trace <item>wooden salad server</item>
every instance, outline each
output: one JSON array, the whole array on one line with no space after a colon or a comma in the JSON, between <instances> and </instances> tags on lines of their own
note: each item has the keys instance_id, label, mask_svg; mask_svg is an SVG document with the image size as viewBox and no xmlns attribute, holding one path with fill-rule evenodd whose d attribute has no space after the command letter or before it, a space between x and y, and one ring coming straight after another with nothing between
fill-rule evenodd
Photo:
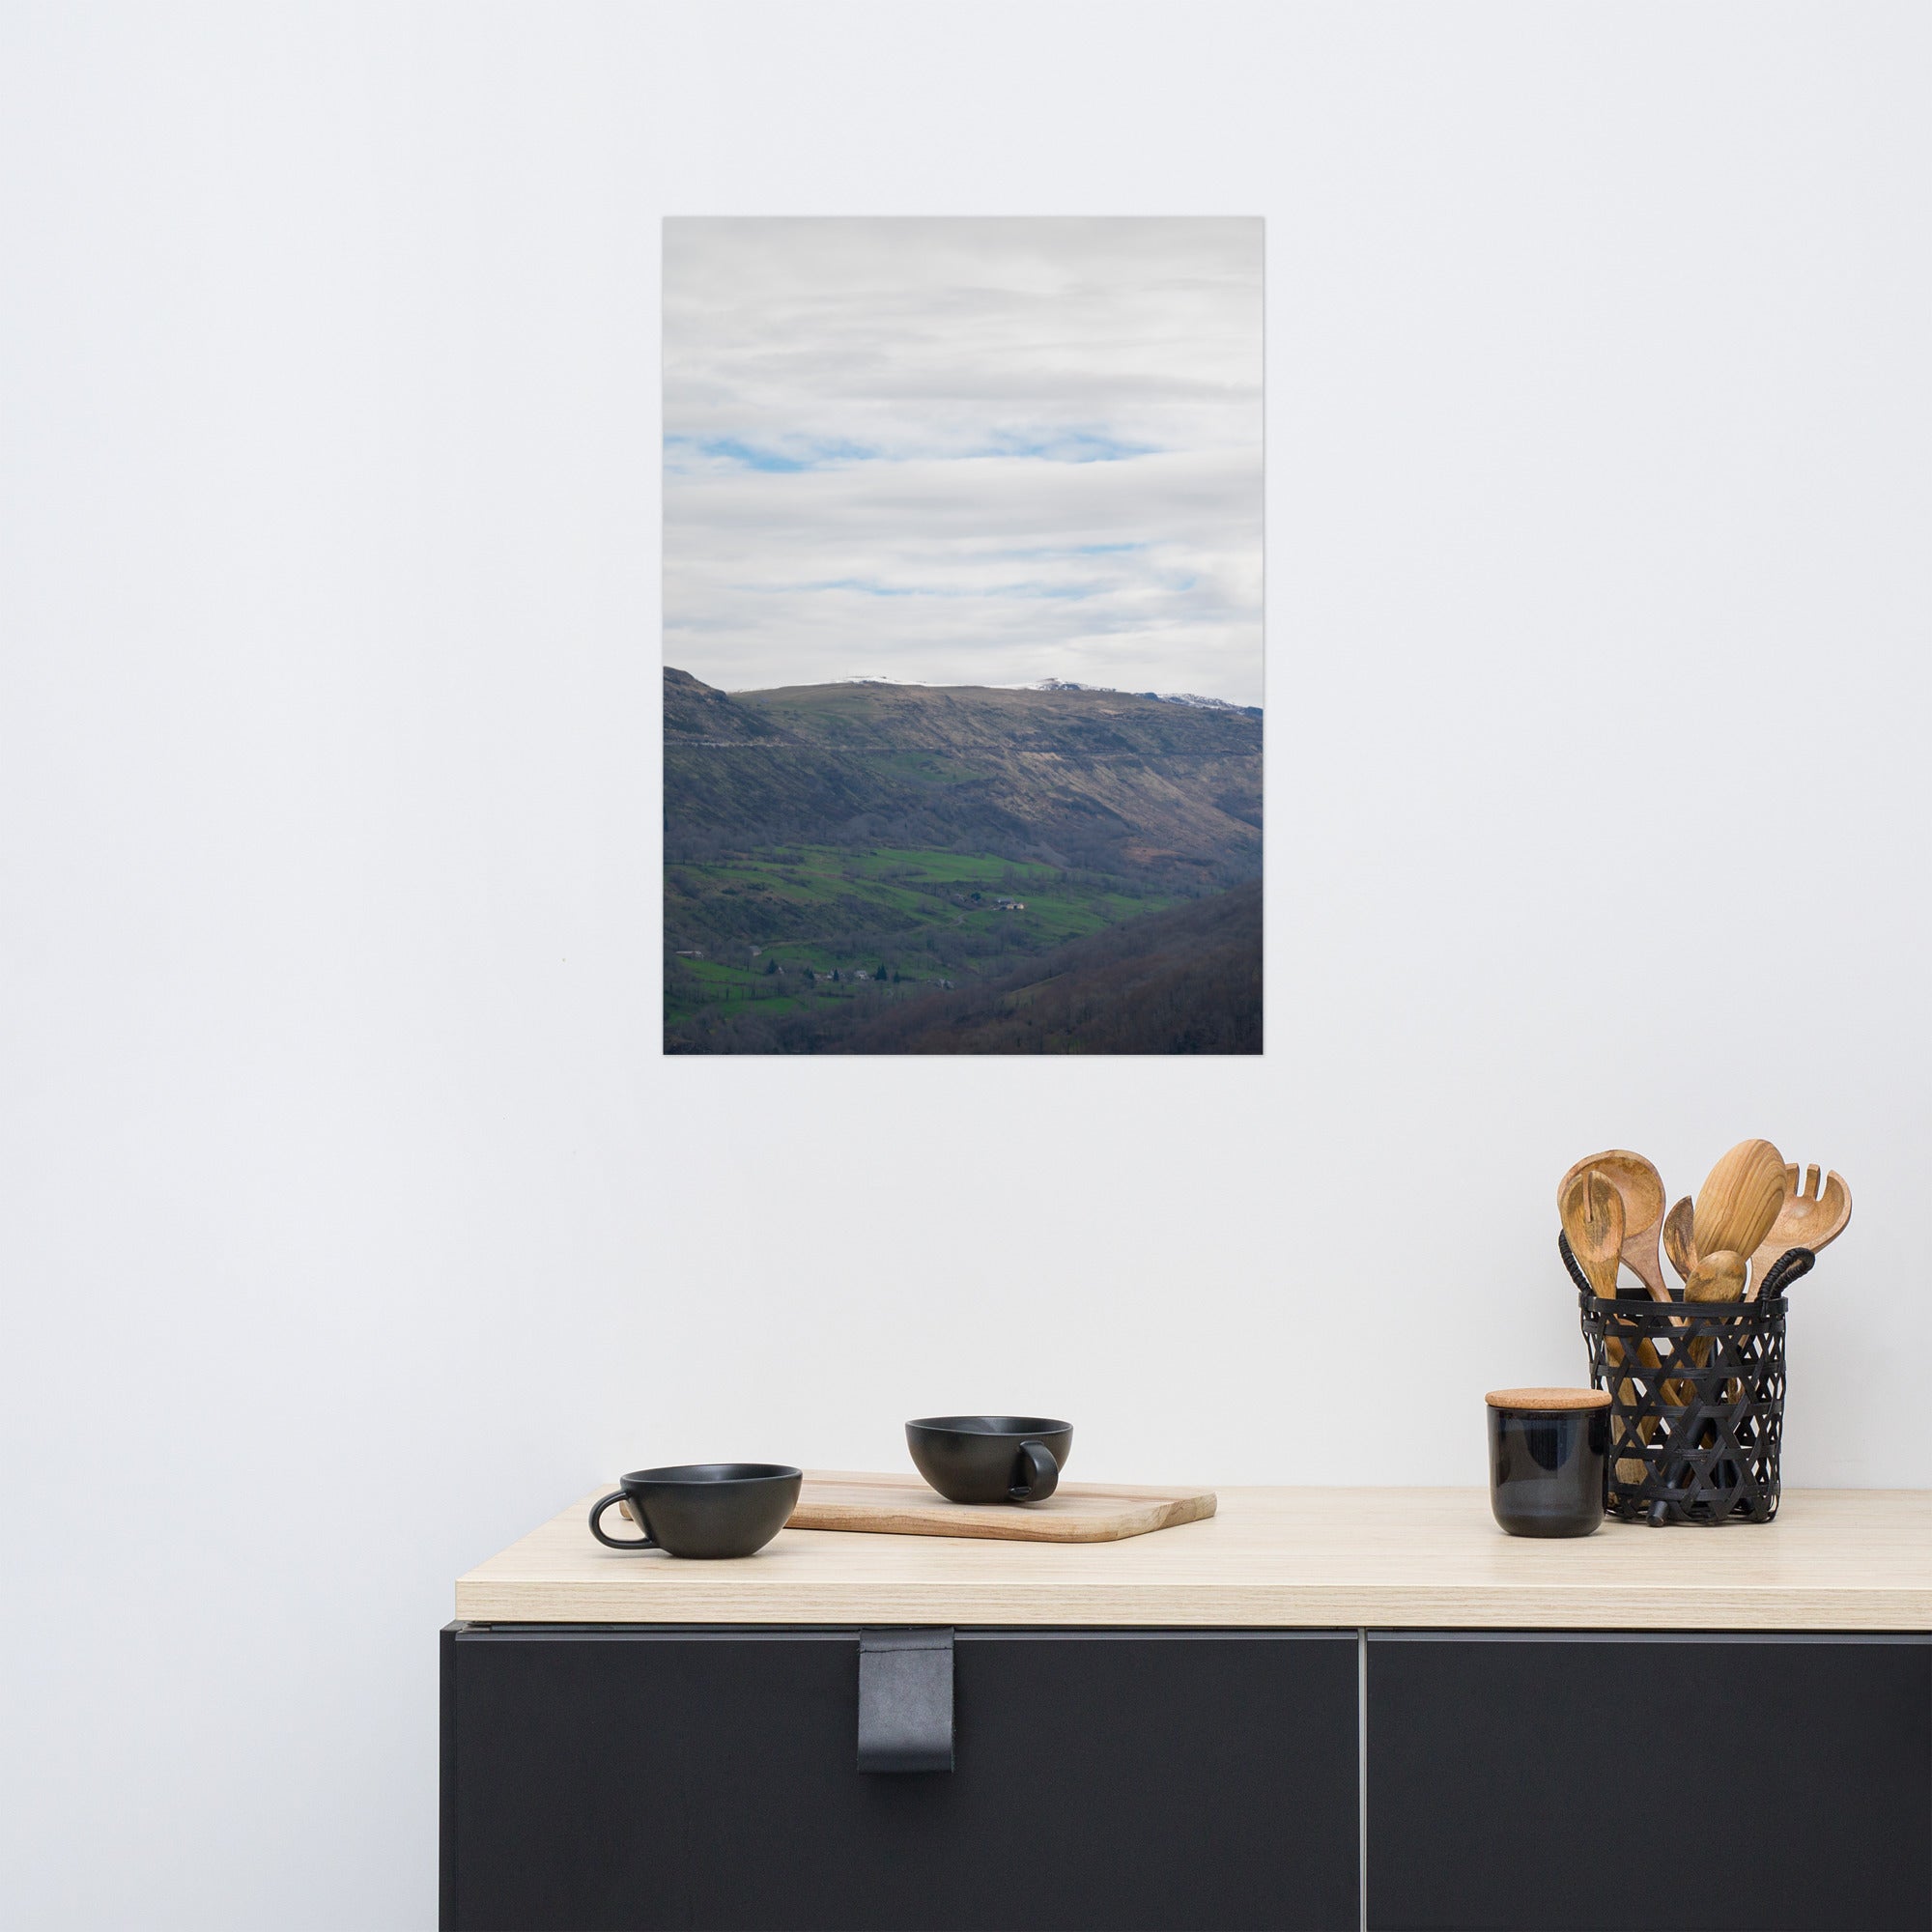
<instances>
[{"instance_id":1,"label":"wooden salad server","mask_svg":"<svg viewBox=\"0 0 1932 1932\"><path fill-rule=\"evenodd\" d=\"M1617 1291L1617 1271L1624 1245L1624 1199L1612 1179L1598 1168L1572 1169L1559 1192L1559 1215L1574 1258L1595 1294L1604 1299L1613 1298ZM1646 1467L1638 1459L1619 1458L1616 1463L1617 1480L1633 1484L1642 1483ZM1605 1336L1605 1358L1612 1370L1624 1364L1622 1342ZM1646 1342L1640 1347L1640 1359L1648 1366L1658 1366L1654 1349ZM1632 1385L1627 1378L1621 1382L1618 1393L1627 1405L1635 1402Z\"/></svg>"},{"instance_id":2,"label":"wooden salad server","mask_svg":"<svg viewBox=\"0 0 1932 1932\"><path fill-rule=\"evenodd\" d=\"M1573 1175L1559 1200L1559 1215L1573 1253L1597 1296L1607 1299L1615 1297L1617 1271L1624 1235L1623 1200L1615 1185L1605 1175L1592 1168Z\"/></svg>"},{"instance_id":3,"label":"wooden salad server","mask_svg":"<svg viewBox=\"0 0 1932 1932\"><path fill-rule=\"evenodd\" d=\"M1821 1184L1819 1166L1809 1166L1801 1186L1799 1166L1788 1163L1784 1169L1785 1186L1781 1204L1772 1229L1751 1256L1750 1281L1747 1298L1756 1299L1772 1267L1794 1246L1819 1251L1842 1233L1852 1214L1852 1201L1848 1187L1836 1172L1830 1172Z\"/></svg>"},{"instance_id":4,"label":"wooden salad server","mask_svg":"<svg viewBox=\"0 0 1932 1932\"><path fill-rule=\"evenodd\" d=\"M1666 1198L1658 1169L1645 1157L1624 1150L1611 1150L1579 1160L1564 1176L1558 1189L1558 1208L1578 1175L1594 1169L1605 1177L1621 1196L1624 1230L1621 1244L1621 1260L1639 1277L1652 1298L1660 1301L1672 1299L1663 1282L1659 1256L1659 1237Z\"/></svg>"}]
</instances>

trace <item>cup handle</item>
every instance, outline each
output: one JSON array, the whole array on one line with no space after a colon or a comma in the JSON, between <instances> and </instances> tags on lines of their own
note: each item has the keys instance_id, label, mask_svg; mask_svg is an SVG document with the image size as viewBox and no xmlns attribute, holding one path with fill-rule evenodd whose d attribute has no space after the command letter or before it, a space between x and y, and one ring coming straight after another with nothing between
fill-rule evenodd
<instances>
[{"instance_id":1,"label":"cup handle","mask_svg":"<svg viewBox=\"0 0 1932 1932\"><path fill-rule=\"evenodd\" d=\"M601 1518L611 1506L625 1502L625 1492L621 1490L603 1496L592 1508L589 1514L589 1527L599 1542L614 1549L625 1550L652 1548L658 1547L656 1540L642 1522L638 1522L641 1540L619 1540L606 1533L601 1524Z\"/></svg>"},{"instance_id":2,"label":"cup handle","mask_svg":"<svg viewBox=\"0 0 1932 1932\"><path fill-rule=\"evenodd\" d=\"M1013 1473L1022 1478L1009 1487L1009 1499L1019 1502L1045 1500L1056 1492L1061 1468L1050 1451L1042 1442L1028 1440L1020 1445Z\"/></svg>"}]
</instances>

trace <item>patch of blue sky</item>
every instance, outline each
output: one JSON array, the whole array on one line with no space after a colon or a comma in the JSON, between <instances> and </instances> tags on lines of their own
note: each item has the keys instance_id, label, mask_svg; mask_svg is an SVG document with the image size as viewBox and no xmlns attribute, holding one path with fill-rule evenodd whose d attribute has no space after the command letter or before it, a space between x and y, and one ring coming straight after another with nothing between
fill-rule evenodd
<instances>
[{"instance_id":1,"label":"patch of blue sky","mask_svg":"<svg viewBox=\"0 0 1932 1932\"><path fill-rule=\"evenodd\" d=\"M695 456L764 473L794 473L875 459L880 452L864 445L843 440L776 445L754 444L738 439L669 436L665 439L666 461L674 469Z\"/></svg>"},{"instance_id":2,"label":"patch of blue sky","mask_svg":"<svg viewBox=\"0 0 1932 1932\"><path fill-rule=\"evenodd\" d=\"M1078 600L1103 594L1116 586L1096 583L1060 585L1026 582L972 587L889 584L863 579L839 579L802 583L758 586L764 594L783 595L843 591L876 598L921 598L953 600L991 598Z\"/></svg>"},{"instance_id":3,"label":"patch of blue sky","mask_svg":"<svg viewBox=\"0 0 1932 1932\"><path fill-rule=\"evenodd\" d=\"M876 461L903 461L1013 459L1075 465L1127 461L1161 452L1157 445L1126 441L1098 429L1079 429L996 432L990 440L970 449L884 449L845 440L781 439L757 443L740 438L669 435L664 440L665 464L673 470L684 470L696 460L764 473L796 473ZM1095 546L1095 553L1126 546Z\"/></svg>"},{"instance_id":4,"label":"patch of blue sky","mask_svg":"<svg viewBox=\"0 0 1932 1932\"><path fill-rule=\"evenodd\" d=\"M1153 547L1151 542L1143 540L1110 543L1068 544L1020 547L1009 546L975 554L987 562L1015 562L1063 557L1119 555L1145 552Z\"/></svg>"},{"instance_id":5,"label":"patch of blue sky","mask_svg":"<svg viewBox=\"0 0 1932 1932\"><path fill-rule=\"evenodd\" d=\"M1100 429L1069 428L1028 432L1004 432L996 435L987 454L1072 464L1123 461L1160 453L1158 445L1127 441Z\"/></svg>"}]
</instances>

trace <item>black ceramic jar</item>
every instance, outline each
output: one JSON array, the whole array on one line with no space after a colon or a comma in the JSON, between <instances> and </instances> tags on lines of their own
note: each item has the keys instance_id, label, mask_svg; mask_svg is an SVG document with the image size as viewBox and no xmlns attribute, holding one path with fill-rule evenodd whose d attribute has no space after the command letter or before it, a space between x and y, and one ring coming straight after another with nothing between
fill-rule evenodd
<instances>
[{"instance_id":1,"label":"black ceramic jar","mask_svg":"<svg viewBox=\"0 0 1932 1932\"><path fill-rule=\"evenodd\" d=\"M1518 1388L1491 1392L1487 1397L1492 1503L1495 1520L1513 1535L1548 1538L1588 1536L1602 1523L1605 1511L1609 1395L1606 1390L1568 1388Z\"/></svg>"}]
</instances>

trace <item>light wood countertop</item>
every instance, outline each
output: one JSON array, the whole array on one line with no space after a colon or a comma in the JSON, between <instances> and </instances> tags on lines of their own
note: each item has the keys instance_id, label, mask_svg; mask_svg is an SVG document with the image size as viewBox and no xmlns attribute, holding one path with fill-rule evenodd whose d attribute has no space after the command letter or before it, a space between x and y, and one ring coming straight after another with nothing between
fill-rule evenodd
<instances>
[{"instance_id":1,"label":"light wood countertop","mask_svg":"<svg viewBox=\"0 0 1932 1932\"><path fill-rule=\"evenodd\" d=\"M1483 1489L1222 1489L1216 1517L1116 1543L1049 1544L787 1529L753 1558L711 1563L611 1551L593 1542L585 1522L590 1494L456 1582L456 1617L485 1623L910 1624L1190 1627L1698 1629L1908 1632L1932 1630L1932 1491L1787 1491L1775 1523L1706 1528L1607 1524L1586 1540L1512 1539L1494 1525Z\"/></svg>"}]
</instances>

